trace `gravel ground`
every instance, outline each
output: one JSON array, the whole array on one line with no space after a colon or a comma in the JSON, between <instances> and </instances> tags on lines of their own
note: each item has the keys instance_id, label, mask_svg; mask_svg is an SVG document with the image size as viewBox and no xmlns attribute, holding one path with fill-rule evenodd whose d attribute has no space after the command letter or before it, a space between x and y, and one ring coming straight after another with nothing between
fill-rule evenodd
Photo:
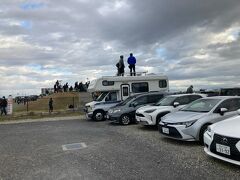
<instances>
[{"instance_id":1,"label":"gravel ground","mask_svg":"<svg viewBox=\"0 0 240 180\"><path fill-rule=\"evenodd\" d=\"M186 142L176 141L164 138L159 134L155 128L145 127L138 125L122 126L106 122L95 122L87 120L71 120L65 121L36 122L30 122L18 124L0 125L0 179L22 179L26 180L31 179L105 179L195 179L239 179L240 175L240 168L238 167L207 156L204 152L202 146L195 142ZM69 151L63 151L62 144L80 143L83 142L88 146L82 149Z\"/></svg>"}]
</instances>

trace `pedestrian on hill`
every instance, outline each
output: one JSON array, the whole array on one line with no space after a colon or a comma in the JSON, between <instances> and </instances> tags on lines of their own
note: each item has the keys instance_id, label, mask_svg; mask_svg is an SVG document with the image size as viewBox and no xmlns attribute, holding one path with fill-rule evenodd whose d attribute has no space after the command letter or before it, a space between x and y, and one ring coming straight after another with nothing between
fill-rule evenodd
<instances>
[{"instance_id":1,"label":"pedestrian on hill","mask_svg":"<svg viewBox=\"0 0 240 180\"><path fill-rule=\"evenodd\" d=\"M188 87L186 93L193 93L193 85L192 85Z\"/></svg>"},{"instance_id":2,"label":"pedestrian on hill","mask_svg":"<svg viewBox=\"0 0 240 180\"><path fill-rule=\"evenodd\" d=\"M52 113L53 111L53 99L51 97L49 100L49 113Z\"/></svg>"},{"instance_id":3,"label":"pedestrian on hill","mask_svg":"<svg viewBox=\"0 0 240 180\"><path fill-rule=\"evenodd\" d=\"M7 105L8 103L4 95L3 98L1 101L1 106L0 104L1 110L1 117L3 113L6 115L7 115L7 111L6 108L7 110Z\"/></svg>"},{"instance_id":4,"label":"pedestrian on hill","mask_svg":"<svg viewBox=\"0 0 240 180\"><path fill-rule=\"evenodd\" d=\"M116 65L118 70L117 76L124 76L124 71L125 65L124 64L123 55L121 55L119 61Z\"/></svg>"},{"instance_id":5,"label":"pedestrian on hill","mask_svg":"<svg viewBox=\"0 0 240 180\"><path fill-rule=\"evenodd\" d=\"M128 59L128 61L130 72L131 77L132 75L136 76L135 67L136 62L136 58L134 57L132 53L130 53L130 55Z\"/></svg>"}]
</instances>

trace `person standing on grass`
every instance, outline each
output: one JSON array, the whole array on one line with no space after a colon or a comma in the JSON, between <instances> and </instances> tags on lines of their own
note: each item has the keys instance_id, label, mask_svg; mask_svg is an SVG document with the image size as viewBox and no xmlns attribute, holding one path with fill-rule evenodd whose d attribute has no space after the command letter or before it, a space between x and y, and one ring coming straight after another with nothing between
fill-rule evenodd
<instances>
[{"instance_id":1,"label":"person standing on grass","mask_svg":"<svg viewBox=\"0 0 240 180\"><path fill-rule=\"evenodd\" d=\"M130 58L129 56L128 61L130 72L130 76L134 75L135 76L136 76L135 67L136 62L136 58L134 57L132 53L130 53Z\"/></svg>"},{"instance_id":2,"label":"person standing on grass","mask_svg":"<svg viewBox=\"0 0 240 180\"><path fill-rule=\"evenodd\" d=\"M49 113L52 113L53 111L53 99L51 97L49 100Z\"/></svg>"},{"instance_id":3,"label":"person standing on grass","mask_svg":"<svg viewBox=\"0 0 240 180\"><path fill-rule=\"evenodd\" d=\"M7 101L5 97L4 95L3 98L1 101L1 106L0 104L1 110L1 117L3 113L6 115L7 115L7 110L6 110L8 102Z\"/></svg>"}]
</instances>

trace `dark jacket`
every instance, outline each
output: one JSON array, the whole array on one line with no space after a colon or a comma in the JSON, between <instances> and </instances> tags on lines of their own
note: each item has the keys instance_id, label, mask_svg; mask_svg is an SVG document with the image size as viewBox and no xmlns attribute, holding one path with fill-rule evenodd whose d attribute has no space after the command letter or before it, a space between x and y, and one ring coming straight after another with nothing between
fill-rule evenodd
<instances>
[{"instance_id":1,"label":"dark jacket","mask_svg":"<svg viewBox=\"0 0 240 180\"><path fill-rule=\"evenodd\" d=\"M2 99L0 103L0 107L5 107L6 109L7 105L7 100L6 99Z\"/></svg>"}]
</instances>

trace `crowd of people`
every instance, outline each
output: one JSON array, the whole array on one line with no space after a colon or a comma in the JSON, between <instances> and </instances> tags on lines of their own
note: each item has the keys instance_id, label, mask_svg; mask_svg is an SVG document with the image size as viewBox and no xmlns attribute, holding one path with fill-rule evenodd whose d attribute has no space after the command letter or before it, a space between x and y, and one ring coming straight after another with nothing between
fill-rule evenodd
<instances>
[{"instance_id":1,"label":"crowd of people","mask_svg":"<svg viewBox=\"0 0 240 180\"><path fill-rule=\"evenodd\" d=\"M130 56L129 56L127 61L129 69L130 69L130 76L136 76L135 66L136 62L136 58L134 57L132 53L130 53ZM122 55L121 55L119 60L117 64L116 63L117 71L117 76L124 76L125 70L124 60L124 56Z\"/></svg>"},{"instance_id":2,"label":"crowd of people","mask_svg":"<svg viewBox=\"0 0 240 180\"><path fill-rule=\"evenodd\" d=\"M74 87L73 86L69 86L67 81L63 86L62 86L60 82L62 81L57 80L55 84L54 85L54 93L63 92L70 92L74 91L79 92L86 92L87 89L90 83L88 80L86 83L85 83L79 82L81 83L75 82Z\"/></svg>"}]
</instances>

